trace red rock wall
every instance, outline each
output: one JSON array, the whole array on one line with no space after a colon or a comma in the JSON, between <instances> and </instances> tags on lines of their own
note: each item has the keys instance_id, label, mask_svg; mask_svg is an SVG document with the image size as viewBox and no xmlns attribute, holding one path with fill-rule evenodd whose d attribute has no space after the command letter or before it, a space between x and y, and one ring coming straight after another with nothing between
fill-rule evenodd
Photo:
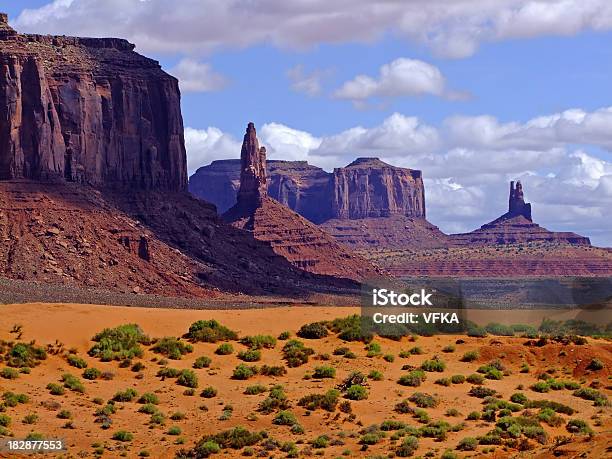
<instances>
[{"instance_id":1,"label":"red rock wall","mask_svg":"<svg viewBox=\"0 0 612 459\"><path fill-rule=\"evenodd\" d=\"M89 39L5 33L0 35L0 123L0 179L61 179L117 188L182 190L186 188L186 160L178 83L176 79L162 71L158 63L134 52L131 44L121 39Z\"/></svg>"}]
</instances>

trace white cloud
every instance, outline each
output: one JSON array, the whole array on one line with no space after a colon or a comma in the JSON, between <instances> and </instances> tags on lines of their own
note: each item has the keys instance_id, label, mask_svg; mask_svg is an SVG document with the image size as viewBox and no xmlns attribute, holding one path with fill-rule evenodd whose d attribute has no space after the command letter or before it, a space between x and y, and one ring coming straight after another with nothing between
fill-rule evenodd
<instances>
[{"instance_id":1,"label":"white cloud","mask_svg":"<svg viewBox=\"0 0 612 459\"><path fill-rule=\"evenodd\" d=\"M330 70L317 70L307 73L304 69L302 65L297 65L287 71L287 76L291 82L291 87L294 91L307 94L309 96L316 96L321 94L322 90L322 81L326 76L330 74Z\"/></svg>"},{"instance_id":2,"label":"white cloud","mask_svg":"<svg viewBox=\"0 0 612 459\"><path fill-rule=\"evenodd\" d=\"M187 165L189 174L192 174L196 169L213 161L213 160L239 158L241 149L241 143L228 134L215 127L210 127L204 130L200 130L187 127L185 130L185 141L187 153Z\"/></svg>"},{"instance_id":3,"label":"white cloud","mask_svg":"<svg viewBox=\"0 0 612 459\"><path fill-rule=\"evenodd\" d=\"M604 31L612 29L612 3L608 0L420 0L401 1L341 0L256 0L247 2L242 0L183 0L177 3L160 0L55 0L39 8L25 9L14 23L21 31L92 36L116 36L128 38L145 52L199 53L227 47L238 48L268 43L281 47L303 48L325 43L370 42L392 33L426 45L439 54L452 57L464 57L473 54L482 42L547 35L571 35L585 31Z\"/></svg>"},{"instance_id":4,"label":"white cloud","mask_svg":"<svg viewBox=\"0 0 612 459\"><path fill-rule=\"evenodd\" d=\"M334 92L334 97L356 101L361 101L374 97L390 97L428 95L442 96L445 91L445 79L438 68L423 61L404 58L399 58L381 67L377 79L366 75L358 75L353 79L344 83L341 87Z\"/></svg>"},{"instance_id":5,"label":"white cloud","mask_svg":"<svg viewBox=\"0 0 612 459\"><path fill-rule=\"evenodd\" d=\"M218 91L226 86L227 82L225 77L213 71L210 65L206 63L202 63L189 58L184 58L174 67L167 72L178 78L181 91L186 92L205 92Z\"/></svg>"}]
</instances>

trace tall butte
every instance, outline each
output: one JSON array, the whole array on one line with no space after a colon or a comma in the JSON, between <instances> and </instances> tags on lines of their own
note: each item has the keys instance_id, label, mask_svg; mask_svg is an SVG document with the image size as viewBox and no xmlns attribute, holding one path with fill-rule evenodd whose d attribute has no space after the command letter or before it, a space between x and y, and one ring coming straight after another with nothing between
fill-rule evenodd
<instances>
[{"instance_id":1,"label":"tall butte","mask_svg":"<svg viewBox=\"0 0 612 459\"><path fill-rule=\"evenodd\" d=\"M241 150L241 160L240 183L236 204L223 214L223 219L238 228L252 232L256 239L269 243L274 252L284 257L295 266L313 273L359 280L378 275L379 271L367 261L352 254L331 236L317 226L277 201L267 195L266 150L259 145L254 124L248 123Z\"/></svg>"}]
</instances>

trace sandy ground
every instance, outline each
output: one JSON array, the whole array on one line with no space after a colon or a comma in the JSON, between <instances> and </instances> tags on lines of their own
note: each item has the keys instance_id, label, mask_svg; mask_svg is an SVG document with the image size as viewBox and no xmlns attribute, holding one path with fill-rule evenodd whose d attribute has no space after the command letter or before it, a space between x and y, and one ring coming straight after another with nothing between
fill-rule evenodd
<instances>
[{"instance_id":1,"label":"sandy ground","mask_svg":"<svg viewBox=\"0 0 612 459\"><path fill-rule=\"evenodd\" d=\"M359 308L331 307L296 307L243 310L174 310L127 307L37 303L0 306L0 340L16 340L15 334L10 331L16 323L22 325L21 341L47 345L59 341L68 349L72 348L93 367L116 374L113 380L83 380L87 391L83 394L68 391L63 396L51 396L45 386L67 372L80 376L83 371L70 366L62 356L52 355L40 365L15 380L0 379L0 393L10 391L28 394L31 402L6 410L13 420L9 430L18 439L33 431L68 440L68 457L95 457L94 449L105 446L103 457L136 457L144 449L153 457L173 457L178 449L191 447L201 436L241 425L253 430L266 430L277 440L298 442L299 450L318 435L327 434L341 444L316 451L323 457L337 457L346 452L351 458L385 455L393 449L388 438L362 452L358 432L364 427L390 419L402 420L410 425L419 426L410 415L394 413L393 406L416 391L437 394L442 401L438 407L427 410L432 420L445 420L454 425L465 421L464 430L450 433L444 443L421 437L416 455L429 453L438 458L446 449L454 449L461 438L483 435L494 427L493 423L464 420L469 411L482 411L482 400L466 395L472 385L467 383L444 387L433 383L436 379L457 374L470 375L481 365L498 357L511 372L500 381L487 380L485 386L496 389L507 401L520 383L525 386L523 392L531 399L548 399L570 405L579 412L571 417L587 420L598 434L590 445L576 447L581 457L605 457L611 438L610 408L595 408L592 402L574 397L570 389L538 394L528 388L540 371L556 369L556 377L578 381L587 386L594 378L601 382L600 390L611 396L609 381L612 364L612 343L592 339L586 346L556 344L538 348L524 346L525 339L489 337L483 339L452 336L419 337L416 343L404 338L400 341L377 338L384 354L394 354L395 360L389 363L380 357L368 358L362 342L344 343L333 335L317 340L302 340L317 353L306 365L288 369L287 375L280 377L257 376L247 381L231 380L233 369L241 362L236 355L220 356L213 353L219 344L195 343L193 352L176 361L170 359L169 367L190 368L197 357L204 355L212 358L211 368L194 370L200 379L195 396L183 395L184 389L172 379L162 380L155 376L160 366L150 360L159 356L146 347L142 361L146 366L141 380L128 368L119 368L118 362L103 363L87 355L93 336L104 328L127 323L138 323L150 337L182 336L195 320L214 318L243 336L258 334L278 335L286 329L294 334L304 324L359 313ZM376 369L384 374L383 381L370 381L368 400L351 402L354 419L343 413L318 410L308 415L296 402L305 394L322 393L336 385L353 370L367 373ZM116 392L131 387L140 393L155 392L160 399L159 410L169 415L177 411L185 413L185 419L177 421L167 419L164 426L149 426L149 415L137 412L141 405L135 402L117 403L120 408L112 417L112 427L106 431L94 422L95 398L111 399ZM268 395L243 396L245 387L256 384L283 384L305 434L293 435L288 427L271 424L274 416L257 413L257 405ZM417 365L438 354L448 365L444 373L429 373L420 388L401 387L397 382L404 364ZM304 380L304 375L323 363L337 369L335 380ZM50 409L41 404L53 400L73 413L74 430L61 428L66 421L57 418L58 407ZM476 452L458 452L459 457L513 457L517 452L498 447L484 455L480 446ZM274 349L262 351L262 360L255 364L282 365L281 342ZM134 433L134 441L123 443L110 439L118 429ZM353 360L333 355L334 348L347 346L359 357ZM399 359L398 352L417 345L423 349L424 354ZM584 371L593 356L604 362L605 368L597 372ZM461 362L460 357L469 350L478 350L481 358L471 363ZM523 452L521 457L549 457L549 453L538 444L536 451ZM199 396L201 388L214 386L218 391L216 398L206 399ZM555 428L545 426L550 438L569 435L563 426ZM177 437L166 433L171 426L179 426L184 445L176 445ZM219 420L226 403L234 407L230 420ZM23 424L22 419L29 413L36 413L39 418L35 425ZM464 340L453 353L442 353L443 348L459 339ZM213 457L239 457L241 451L225 450ZM445 414L449 408L456 408L462 415L453 418ZM522 363L529 363L530 374L518 373ZM332 355L325 363L316 357L322 354ZM233 342L235 351L245 350L245 346ZM499 312L491 312L492 320L499 320ZM273 457L286 457L284 453L276 451Z\"/></svg>"}]
</instances>

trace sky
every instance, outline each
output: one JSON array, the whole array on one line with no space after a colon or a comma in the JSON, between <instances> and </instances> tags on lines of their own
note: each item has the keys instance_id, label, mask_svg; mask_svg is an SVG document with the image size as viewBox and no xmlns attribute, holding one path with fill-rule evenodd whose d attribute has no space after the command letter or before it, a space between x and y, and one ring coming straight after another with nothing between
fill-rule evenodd
<instances>
[{"instance_id":1,"label":"sky","mask_svg":"<svg viewBox=\"0 0 612 459\"><path fill-rule=\"evenodd\" d=\"M377 156L393 165L423 170L428 219L446 232L468 232L506 212L509 180L521 179L527 201L532 203L534 221L550 230L575 232L588 236L597 245L612 246L612 156L612 2L606 0L178 0L171 2L160 0L0 0L0 11L8 12L10 24L19 31L84 36L115 36L129 39L140 53L159 60L165 70L180 79L189 173L216 159L239 158L241 139L248 121L254 121L270 159L302 159L328 170L343 166L360 156Z\"/></svg>"}]
</instances>

